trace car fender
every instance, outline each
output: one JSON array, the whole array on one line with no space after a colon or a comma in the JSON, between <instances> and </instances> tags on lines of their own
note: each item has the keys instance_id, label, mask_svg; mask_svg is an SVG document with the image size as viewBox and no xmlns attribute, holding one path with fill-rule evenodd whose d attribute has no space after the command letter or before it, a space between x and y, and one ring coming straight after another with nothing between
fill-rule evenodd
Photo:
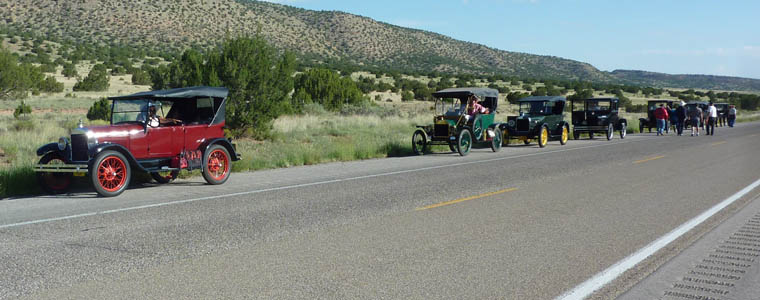
<instances>
[{"instance_id":1,"label":"car fender","mask_svg":"<svg viewBox=\"0 0 760 300\"><path fill-rule=\"evenodd\" d=\"M649 122L647 118L639 118L639 121L641 124L645 124Z\"/></svg>"},{"instance_id":2,"label":"car fender","mask_svg":"<svg viewBox=\"0 0 760 300\"><path fill-rule=\"evenodd\" d=\"M565 126L567 126L568 130L569 133L570 131L570 127L569 123L563 120L563 121L560 122L555 130L554 135L561 135L562 133L562 128Z\"/></svg>"},{"instance_id":3,"label":"car fender","mask_svg":"<svg viewBox=\"0 0 760 300\"><path fill-rule=\"evenodd\" d=\"M209 147L213 145L219 144L226 148L229 153L231 157L232 161L237 161L241 159L237 153L236 148L228 139L224 138L217 138L206 141L198 148L205 154Z\"/></svg>"},{"instance_id":4,"label":"car fender","mask_svg":"<svg viewBox=\"0 0 760 300\"><path fill-rule=\"evenodd\" d=\"M119 144L111 143L102 143L104 144L99 144L89 147L88 152L88 156L92 158L103 151L110 150L116 151L124 155L127 159L132 167L135 167L142 171L148 172L137 160L128 149L123 146ZM91 159L88 165L95 161Z\"/></svg>"},{"instance_id":5,"label":"car fender","mask_svg":"<svg viewBox=\"0 0 760 300\"><path fill-rule=\"evenodd\" d=\"M616 125L616 128L617 126L616 130L620 130L624 129L622 128L622 124L625 123L626 125L626 127L628 123L626 119L622 118L621 117Z\"/></svg>"},{"instance_id":6,"label":"car fender","mask_svg":"<svg viewBox=\"0 0 760 300\"><path fill-rule=\"evenodd\" d=\"M58 143L49 143L38 148L36 154L37 152L37 156L42 156L50 152L61 152L58 148Z\"/></svg>"}]
</instances>

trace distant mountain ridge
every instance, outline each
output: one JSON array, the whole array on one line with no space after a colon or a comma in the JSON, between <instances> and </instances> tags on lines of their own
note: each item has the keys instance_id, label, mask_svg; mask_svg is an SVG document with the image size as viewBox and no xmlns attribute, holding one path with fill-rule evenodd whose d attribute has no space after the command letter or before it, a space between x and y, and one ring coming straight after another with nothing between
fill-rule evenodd
<instances>
[{"instance_id":1,"label":"distant mountain ridge","mask_svg":"<svg viewBox=\"0 0 760 300\"><path fill-rule=\"evenodd\" d=\"M610 73L615 77L625 81L637 83L643 85L657 87L669 87L692 88L718 90L739 90L760 91L760 80L749 78L711 75L669 74L645 71L633 70L615 70Z\"/></svg>"},{"instance_id":2,"label":"distant mountain ridge","mask_svg":"<svg viewBox=\"0 0 760 300\"><path fill-rule=\"evenodd\" d=\"M366 17L335 11L315 11L266 2L247 0L136 0L127 2L116 0L87 0L67 1L45 0L15 0L0 5L0 23L76 41L80 43L119 43L129 45L155 45L180 48L192 45L211 46L229 36L260 34L277 48L293 51L302 58L315 61L328 60L340 60L360 65L403 70L484 73L498 73L526 78L543 78L605 82L622 82L662 86L681 81L662 76L662 83L650 77L625 71L604 72L587 63L556 57L505 51L474 43L460 41L440 34L383 23ZM733 86L743 90L755 89L760 80L748 79L743 83L723 83L721 78L709 77L708 79L696 78L691 82L718 88Z\"/></svg>"}]
</instances>

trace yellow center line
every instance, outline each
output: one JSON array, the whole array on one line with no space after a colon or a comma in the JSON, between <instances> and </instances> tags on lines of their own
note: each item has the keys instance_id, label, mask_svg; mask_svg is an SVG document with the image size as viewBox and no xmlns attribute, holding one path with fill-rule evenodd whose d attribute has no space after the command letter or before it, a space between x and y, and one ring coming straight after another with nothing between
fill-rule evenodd
<instances>
[{"instance_id":1,"label":"yellow center line","mask_svg":"<svg viewBox=\"0 0 760 300\"><path fill-rule=\"evenodd\" d=\"M632 163L636 164L650 161L663 158L665 157L665 155L661 155L659 156L653 157L641 160L635 161Z\"/></svg>"},{"instance_id":2,"label":"yellow center line","mask_svg":"<svg viewBox=\"0 0 760 300\"><path fill-rule=\"evenodd\" d=\"M721 142L716 142L711 144L711 146L716 146L722 144L727 143L727 141L719 141Z\"/></svg>"},{"instance_id":3,"label":"yellow center line","mask_svg":"<svg viewBox=\"0 0 760 300\"><path fill-rule=\"evenodd\" d=\"M510 188L502 190L483 194L482 194L454 200L421 207L414 209L417 211L435 208L443 206L462 202L476 199L495 195L513 191L517 190L517 188Z\"/></svg>"}]
</instances>

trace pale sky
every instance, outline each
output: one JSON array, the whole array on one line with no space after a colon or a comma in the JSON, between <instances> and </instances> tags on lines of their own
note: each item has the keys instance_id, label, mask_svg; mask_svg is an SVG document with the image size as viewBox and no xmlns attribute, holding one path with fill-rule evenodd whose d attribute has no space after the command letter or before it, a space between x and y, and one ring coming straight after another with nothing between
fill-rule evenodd
<instances>
[{"instance_id":1,"label":"pale sky","mask_svg":"<svg viewBox=\"0 0 760 300\"><path fill-rule=\"evenodd\" d=\"M675 74L702 74L747 77L760 79L760 1L669 1L639 0L635 1L569 0L393 0L371 1L328 0L269 0L275 2L313 10L337 10L369 17L376 20L401 26L426 30L504 50L555 56L587 62L602 70L627 69L642 70Z\"/></svg>"}]
</instances>

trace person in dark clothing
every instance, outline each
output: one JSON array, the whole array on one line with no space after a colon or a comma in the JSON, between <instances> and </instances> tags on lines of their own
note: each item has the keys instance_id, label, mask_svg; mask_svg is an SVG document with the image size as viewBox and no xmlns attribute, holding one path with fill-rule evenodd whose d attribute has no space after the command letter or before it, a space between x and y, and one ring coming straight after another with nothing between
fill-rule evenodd
<instances>
[{"instance_id":1,"label":"person in dark clothing","mask_svg":"<svg viewBox=\"0 0 760 300\"><path fill-rule=\"evenodd\" d=\"M672 108L669 106L667 107L669 115L668 125L668 129L677 132L677 127L676 129L677 123L677 117L675 113L675 105L678 105L674 103ZM668 130L665 131L668 132Z\"/></svg>"},{"instance_id":2,"label":"person in dark clothing","mask_svg":"<svg viewBox=\"0 0 760 300\"><path fill-rule=\"evenodd\" d=\"M676 127L677 135L680 136L682 135L687 115L687 112L685 108L685 103L681 102L681 104L677 107L675 111L676 119Z\"/></svg>"}]
</instances>

